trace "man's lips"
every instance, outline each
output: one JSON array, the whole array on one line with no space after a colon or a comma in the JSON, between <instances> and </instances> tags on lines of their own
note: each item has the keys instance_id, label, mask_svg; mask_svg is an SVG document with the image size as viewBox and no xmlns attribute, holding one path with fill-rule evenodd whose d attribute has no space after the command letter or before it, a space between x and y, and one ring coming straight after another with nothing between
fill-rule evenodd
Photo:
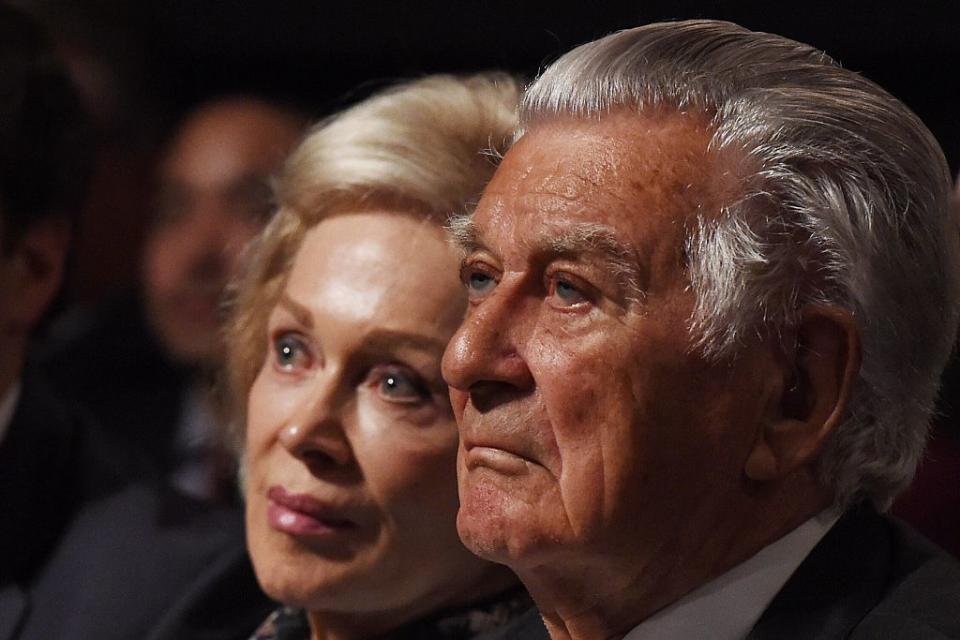
<instances>
[{"instance_id":1,"label":"man's lips","mask_svg":"<svg viewBox=\"0 0 960 640\"><path fill-rule=\"evenodd\" d=\"M527 470L530 461L518 455L499 448L480 446L465 449L464 462L468 471L483 467L507 475L520 475Z\"/></svg>"},{"instance_id":2,"label":"man's lips","mask_svg":"<svg viewBox=\"0 0 960 640\"><path fill-rule=\"evenodd\" d=\"M498 472L509 475L518 475L526 472L531 464L540 464L536 459L521 448L507 443L465 438L464 443L464 460L467 470L472 470L479 467L485 467Z\"/></svg>"},{"instance_id":3,"label":"man's lips","mask_svg":"<svg viewBox=\"0 0 960 640\"><path fill-rule=\"evenodd\" d=\"M268 523L276 530L293 535L312 536L329 536L344 533L357 528L357 523L345 516L345 509L323 501L308 494L297 494L286 491L282 486L273 485L267 492L268 503L267 514Z\"/></svg>"}]
</instances>

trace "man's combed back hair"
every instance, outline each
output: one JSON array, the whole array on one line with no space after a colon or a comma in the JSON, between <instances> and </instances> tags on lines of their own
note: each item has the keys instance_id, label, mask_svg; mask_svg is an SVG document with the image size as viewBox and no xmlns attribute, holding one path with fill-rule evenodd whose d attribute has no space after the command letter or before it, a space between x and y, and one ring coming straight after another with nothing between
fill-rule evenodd
<instances>
[{"instance_id":1,"label":"man's combed back hair","mask_svg":"<svg viewBox=\"0 0 960 640\"><path fill-rule=\"evenodd\" d=\"M516 128L520 85L513 77L499 72L462 77L436 75L395 86L317 124L290 156L275 184L278 211L251 249L249 265L234 288L231 315L227 330L229 388L238 418L232 438L238 449L242 444L243 405L266 353L266 321L284 286L296 254L307 232L325 218L340 213L378 209L416 216L432 224L444 225L449 217L470 211L511 140Z\"/></svg>"},{"instance_id":2,"label":"man's combed back hair","mask_svg":"<svg viewBox=\"0 0 960 640\"><path fill-rule=\"evenodd\" d=\"M690 325L699 347L711 358L730 357L746 339L797 325L801 307L812 302L839 305L851 311L861 332L863 359L846 417L829 439L818 461L821 481L834 492L838 507L866 497L883 509L910 481L922 452L940 375L954 343L960 305L960 229L948 206L950 177L942 152L930 132L905 106L869 80L842 68L817 49L775 35L752 32L731 23L704 20L654 24L617 33L575 49L553 64L527 91L520 106L521 132L547 120L570 117L596 119L615 109L650 111L667 108L709 117L712 130L711 151L740 157L741 194L720 211L701 216L688 232L689 277L698 301Z\"/></svg>"}]
</instances>

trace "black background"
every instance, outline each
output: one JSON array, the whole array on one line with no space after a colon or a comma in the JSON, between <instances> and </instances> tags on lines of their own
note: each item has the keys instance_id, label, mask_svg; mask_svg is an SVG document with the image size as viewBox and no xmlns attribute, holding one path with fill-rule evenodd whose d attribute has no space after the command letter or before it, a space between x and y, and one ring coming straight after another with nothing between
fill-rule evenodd
<instances>
[{"instance_id":1,"label":"black background","mask_svg":"<svg viewBox=\"0 0 960 640\"><path fill-rule=\"evenodd\" d=\"M137 2L61 2L47 2L47 11L92 42L104 56L131 73L138 98L150 102L165 123L204 96L237 90L276 93L309 105L320 114L360 98L391 79L433 72L506 68L529 76L572 47L617 29L657 20L705 17L731 20L753 29L774 32L818 46L849 68L866 74L909 104L937 135L954 170L960 158L960 121L956 106L960 81L956 66L960 51L960 1L932 2L787 2L678 0L551 2L542 1L320 2L293 1L201 2L194 0L145 0Z\"/></svg>"}]
</instances>

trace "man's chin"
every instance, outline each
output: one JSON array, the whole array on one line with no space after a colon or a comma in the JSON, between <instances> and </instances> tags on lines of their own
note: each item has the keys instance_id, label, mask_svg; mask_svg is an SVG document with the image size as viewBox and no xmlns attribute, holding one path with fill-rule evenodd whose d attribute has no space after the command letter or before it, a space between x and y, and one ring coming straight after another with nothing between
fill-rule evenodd
<instances>
[{"instance_id":1,"label":"man's chin","mask_svg":"<svg viewBox=\"0 0 960 640\"><path fill-rule=\"evenodd\" d=\"M485 470L474 470L466 473L460 480L460 506L457 517L457 527L461 540L469 550L483 559L513 566L524 561L541 549L543 541L551 537L539 529L545 522L542 514L532 506L543 503L529 494L529 483L521 483L516 476L504 476Z\"/></svg>"},{"instance_id":2,"label":"man's chin","mask_svg":"<svg viewBox=\"0 0 960 640\"><path fill-rule=\"evenodd\" d=\"M460 508L457 519L458 534L466 548L479 557L486 560L499 563L510 564L509 542L507 537L509 529L505 531L499 517L493 514L479 515L471 509Z\"/></svg>"}]
</instances>

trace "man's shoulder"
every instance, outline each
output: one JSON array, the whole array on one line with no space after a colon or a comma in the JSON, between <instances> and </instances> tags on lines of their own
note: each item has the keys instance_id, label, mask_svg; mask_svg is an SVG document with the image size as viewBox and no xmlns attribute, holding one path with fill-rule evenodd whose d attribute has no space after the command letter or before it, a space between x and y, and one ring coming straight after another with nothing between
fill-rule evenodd
<instances>
[{"instance_id":1,"label":"man's shoulder","mask_svg":"<svg viewBox=\"0 0 960 640\"><path fill-rule=\"evenodd\" d=\"M890 520L887 524L891 532L894 551L891 566L891 585L881 600L856 627L854 638L931 638L960 638L960 562L933 545L901 522Z\"/></svg>"},{"instance_id":2,"label":"man's shoulder","mask_svg":"<svg viewBox=\"0 0 960 640\"><path fill-rule=\"evenodd\" d=\"M960 638L960 566L954 559L903 524L862 505L846 513L810 554L771 603L749 636L750 640L802 638Z\"/></svg>"}]
</instances>

